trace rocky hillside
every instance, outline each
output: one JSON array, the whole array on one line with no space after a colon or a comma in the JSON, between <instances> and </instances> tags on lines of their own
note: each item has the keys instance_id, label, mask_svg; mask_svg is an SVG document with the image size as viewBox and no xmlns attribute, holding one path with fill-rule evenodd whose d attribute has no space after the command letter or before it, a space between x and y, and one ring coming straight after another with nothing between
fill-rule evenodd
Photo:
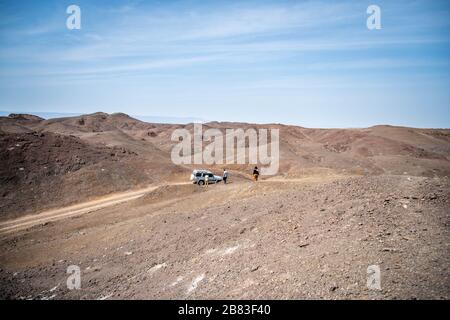
<instances>
[{"instance_id":1,"label":"rocky hillside","mask_svg":"<svg viewBox=\"0 0 450 320\"><path fill-rule=\"evenodd\" d=\"M172 132L181 127L193 132L193 125L150 124L132 118L125 114L96 113L88 115L47 120L31 115L12 115L0 118L0 143L2 179L0 194L3 200L0 209L1 219L60 205L82 201L89 197L100 196L111 192L133 188L152 183L187 179L191 170L196 166L177 166L172 163L170 155L174 143L171 139ZM332 173L354 175L377 175L386 174L437 177L450 176L450 129L421 129L386 126L379 126L363 129L313 129L275 124L261 125L242 123L229 123L211 122L203 125L204 129L217 128L225 134L226 129L275 128L280 130L280 177L295 178L318 173ZM247 177L251 169L251 165L226 165L234 176ZM218 173L222 172L222 165L204 166Z\"/></svg>"},{"instance_id":2,"label":"rocky hillside","mask_svg":"<svg viewBox=\"0 0 450 320\"><path fill-rule=\"evenodd\" d=\"M80 199L95 195L106 193L118 190L125 190L145 182L148 178L132 168L137 156L137 154L124 148L95 146L87 143L78 138L47 132L35 133L0 134L0 186L0 196L2 200L0 204L0 213L3 219L45 208L79 201Z\"/></svg>"}]
</instances>

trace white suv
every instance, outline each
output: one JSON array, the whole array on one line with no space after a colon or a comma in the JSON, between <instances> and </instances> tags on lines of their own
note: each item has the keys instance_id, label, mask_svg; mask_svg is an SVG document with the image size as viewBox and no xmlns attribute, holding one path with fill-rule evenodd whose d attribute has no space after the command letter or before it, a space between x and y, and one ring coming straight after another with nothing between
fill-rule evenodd
<instances>
[{"instance_id":1,"label":"white suv","mask_svg":"<svg viewBox=\"0 0 450 320\"><path fill-rule=\"evenodd\" d=\"M205 177L207 174L208 178L208 182L211 183L218 183L222 181L223 180L221 176L214 175L212 172L205 170L194 170L191 175L190 179L194 184L203 185L205 184Z\"/></svg>"}]
</instances>

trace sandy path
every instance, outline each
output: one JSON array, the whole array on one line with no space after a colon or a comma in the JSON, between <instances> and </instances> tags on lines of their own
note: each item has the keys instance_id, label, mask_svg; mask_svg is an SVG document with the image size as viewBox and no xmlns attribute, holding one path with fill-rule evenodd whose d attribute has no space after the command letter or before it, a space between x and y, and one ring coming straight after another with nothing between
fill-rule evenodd
<instances>
[{"instance_id":1,"label":"sandy path","mask_svg":"<svg viewBox=\"0 0 450 320\"><path fill-rule=\"evenodd\" d=\"M74 216L82 215L122 203L137 199L145 194L154 190L161 185L153 185L142 189L118 193L90 201L62 208L42 212L38 214L30 215L16 219L11 220L0 223L0 234L5 234L25 229L33 226ZM309 177L305 178L291 179L276 178L272 178L260 181L259 183L273 183L277 182L292 183L311 182L323 180L323 177ZM178 185L185 185L192 184L189 182L181 182L177 183L167 184L171 186ZM339 176L330 176L329 179L337 178Z\"/></svg>"},{"instance_id":2,"label":"sandy path","mask_svg":"<svg viewBox=\"0 0 450 320\"><path fill-rule=\"evenodd\" d=\"M7 221L0 223L0 234L10 233L10 232L22 230L33 226L74 216L82 215L108 207L136 199L147 193L152 191L159 187L159 185L154 185L142 189L113 194L102 198L82 203L62 208L47 211L34 215L29 215L20 218ZM189 183L173 183L172 185L183 185Z\"/></svg>"}]
</instances>

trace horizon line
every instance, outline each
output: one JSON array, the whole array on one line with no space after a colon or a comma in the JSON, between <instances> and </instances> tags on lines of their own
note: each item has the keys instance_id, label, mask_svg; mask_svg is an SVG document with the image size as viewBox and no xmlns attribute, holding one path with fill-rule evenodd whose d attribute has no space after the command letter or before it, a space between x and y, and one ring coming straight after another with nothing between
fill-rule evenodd
<instances>
[{"instance_id":1,"label":"horizon line","mask_svg":"<svg viewBox=\"0 0 450 320\"><path fill-rule=\"evenodd\" d=\"M0 110L0 117L8 117L13 114L18 115L29 115L41 117L45 120L49 120L82 116L88 116L101 113L109 115L122 114L148 124L176 124L180 125L199 124L208 124L216 122L219 123L230 123L252 125L271 125L292 126L301 127L307 129L345 129L349 130L354 129L367 129L375 127L393 127L402 128L423 129L446 130L450 130L450 128L440 127L421 127L387 123L381 124L381 123L358 127L342 127L338 126L324 127L307 126L299 124L292 124L277 122L254 122L223 120L206 120L195 117L164 116L142 115L133 115L122 112L111 112L111 113L100 111L89 113L57 112L46 112L40 111L31 113L29 112L16 111ZM155 121L157 119L175 120L188 119L192 120L195 119L199 121L191 121L179 123L180 122L163 122ZM144 119L147 118L153 118L154 122L149 122ZM49 117L49 115L53 115L56 117Z\"/></svg>"}]
</instances>

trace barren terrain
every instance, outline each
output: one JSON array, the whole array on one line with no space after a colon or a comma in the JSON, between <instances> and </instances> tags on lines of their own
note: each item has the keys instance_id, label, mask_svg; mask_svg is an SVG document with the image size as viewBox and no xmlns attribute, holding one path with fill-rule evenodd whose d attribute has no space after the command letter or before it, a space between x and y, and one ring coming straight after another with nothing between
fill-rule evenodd
<instances>
[{"instance_id":1,"label":"barren terrain","mask_svg":"<svg viewBox=\"0 0 450 320\"><path fill-rule=\"evenodd\" d=\"M1 178L0 195L0 299L255 299L450 299L450 180L450 129L420 129L384 126L361 129L312 129L274 124L258 125L231 123L207 123L204 128L280 128L280 173L255 183L250 180L251 166L229 165L230 183L200 187L189 183L188 178L193 166L176 166L170 161L171 135L174 129L183 127L192 130L192 125L147 124L122 114L110 115L100 113L79 117L45 120L33 116L15 115L0 119ZM380 265L382 291L367 289L367 268L372 265ZM68 290L66 269L72 265L80 266L81 272L81 290ZM211 170L220 175L223 166L211 166Z\"/></svg>"}]
</instances>

